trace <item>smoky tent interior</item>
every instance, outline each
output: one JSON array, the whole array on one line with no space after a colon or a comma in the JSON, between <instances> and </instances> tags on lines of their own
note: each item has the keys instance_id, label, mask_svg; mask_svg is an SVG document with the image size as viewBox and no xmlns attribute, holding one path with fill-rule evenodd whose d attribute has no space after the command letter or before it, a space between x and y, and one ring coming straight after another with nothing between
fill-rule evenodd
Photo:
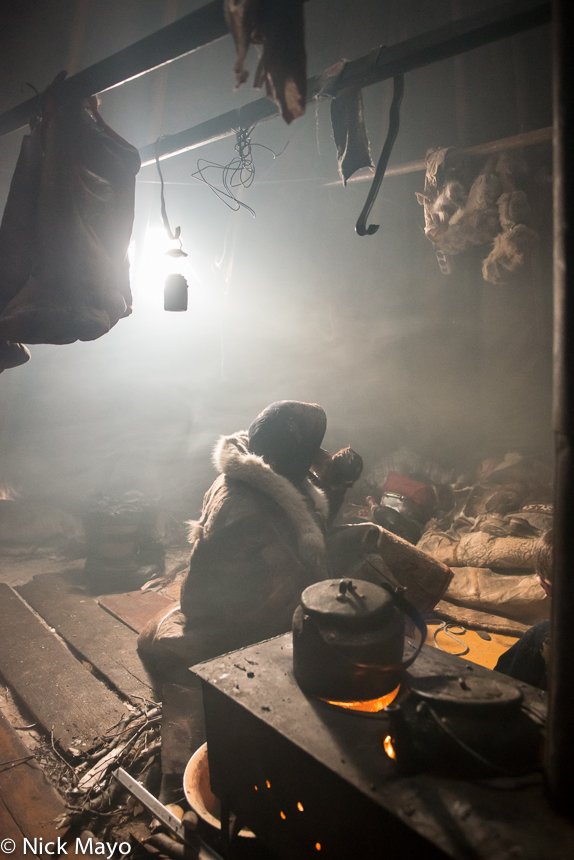
<instances>
[{"instance_id":1,"label":"smoky tent interior","mask_svg":"<svg viewBox=\"0 0 574 860\"><path fill-rule=\"evenodd\" d=\"M23 0L0 10L0 755L0 853L49 855L50 841L75 853L173 857L279 858L379 856L381 839L395 852L470 860L571 858L574 847L570 654L570 363L571 76L567 55L572 23L567 0L359 0L289 0L126 0L122 2Z\"/></svg>"}]
</instances>

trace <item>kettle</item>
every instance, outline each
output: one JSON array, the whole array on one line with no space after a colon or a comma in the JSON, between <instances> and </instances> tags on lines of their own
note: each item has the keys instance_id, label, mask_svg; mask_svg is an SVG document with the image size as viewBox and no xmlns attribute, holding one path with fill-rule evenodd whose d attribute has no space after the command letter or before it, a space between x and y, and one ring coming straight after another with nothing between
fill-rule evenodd
<instances>
[{"instance_id":1,"label":"kettle","mask_svg":"<svg viewBox=\"0 0 574 860\"><path fill-rule=\"evenodd\" d=\"M399 685L404 670L410 666L418 654L426 637L426 625L417 611L403 595L404 589L384 583L380 585L357 579L331 579L314 583L303 591L300 604L293 615L293 666L295 678L304 692L330 701L343 702L367 701L387 695ZM405 615L412 620L421 632L421 641L418 648L408 660L403 662Z\"/></svg>"}]
</instances>

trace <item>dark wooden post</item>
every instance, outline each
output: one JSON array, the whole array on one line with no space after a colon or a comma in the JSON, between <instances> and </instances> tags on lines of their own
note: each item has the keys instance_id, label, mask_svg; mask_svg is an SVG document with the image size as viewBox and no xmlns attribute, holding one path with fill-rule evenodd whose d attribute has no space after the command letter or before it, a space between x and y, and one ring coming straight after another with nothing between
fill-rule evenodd
<instances>
[{"instance_id":1,"label":"dark wooden post","mask_svg":"<svg viewBox=\"0 0 574 860\"><path fill-rule=\"evenodd\" d=\"M571 49L574 37L574 8L571 0L554 0L553 10L554 58L554 196L555 362L554 425L556 445L555 470L555 561L552 612L548 734L545 761L547 781L553 806L574 820L574 109L574 75L572 69Z\"/></svg>"}]
</instances>

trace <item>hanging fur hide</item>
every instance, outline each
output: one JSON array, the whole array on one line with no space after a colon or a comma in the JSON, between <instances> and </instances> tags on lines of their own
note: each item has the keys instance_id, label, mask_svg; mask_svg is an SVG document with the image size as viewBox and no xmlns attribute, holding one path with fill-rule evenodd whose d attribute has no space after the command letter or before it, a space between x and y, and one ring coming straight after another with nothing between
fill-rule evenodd
<instances>
[{"instance_id":1,"label":"hanging fur hide","mask_svg":"<svg viewBox=\"0 0 574 860\"><path fill-rule=\"evenodd\" d=\"M65 74L61 73L43 97L40 117L24 140L11 187L0 231L0 338L13 342L62 344L98 338L132 311L127 252L133 223L135 180L140 164L138 151L109 128L98 113L96 98L81 100L64 96L58 86Z\"/></svg>"}]
</instances>

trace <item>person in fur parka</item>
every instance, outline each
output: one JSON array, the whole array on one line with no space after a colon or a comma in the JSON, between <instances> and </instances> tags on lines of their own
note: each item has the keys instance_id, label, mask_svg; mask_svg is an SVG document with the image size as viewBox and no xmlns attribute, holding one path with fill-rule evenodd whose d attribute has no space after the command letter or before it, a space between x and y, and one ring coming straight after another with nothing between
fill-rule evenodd
<instances>
[{"instance_id":1,"label":"person in fur parka","mask_svg":"<svg viewBox=\"0 0 574 860\"><path fill-rule=\"evenodd\" d=\"M248 431L220 438L214 450L213 463L220 474L206 495L201 520L191 524L189 540L193 545L189 571L182 586L181 607L189 627L220 628L229 643L251 644L289 630L293 613L303 589L328 575L324 534L329 511L326 495L309 480L308 472L317 454L326 428L325 412L317 405L287 401L271 405L253 422Z\"/></svg>"},{"instance_id":2,"label":"person in fur parka","mask_svg":"<svg viewBox=\"0 0 574 860\"><path fill-rule=\"evenodd\" d=\"M245 431L220 438L213 453L213 464L220 474L206 494L200 519L189 524L189 539L192 546L189 570L182 585L180 606L149 623L137 640L141 656L157 657L168 652L184 658L188 665L284 632L290 628L292 616L304 587L328 576L324 531L330 513L326 496L308 477L313 460L319 453L326 426L326 416L320 405L282 400L266 408Z\"/></svg>"},{"instance_id":3,"label":"person in fur parka","mask_svg":"<svg viewBox=\"0 0 574 860\"><path fill-rule=\"evenodd\" d=\"M220 474L205 496L200 520L189 524L192 547L189 570L182 585L180 604L149 623L138 638L138 650L150 669L166 669L176 654L187 666L289 631L302 591L310 584L326 578L347 576L404 586L408 600L424 615L432 609L448 585L451 575L448 569L408 543L371 523L332 528L327 495L309 479L310 468L326 454L320 447L326 428L326 415L319 405L283 400L268 406L246 430L219 439L213 454L213 464ZM334 506L341 505L336 492Z\"/></svg>"}]
</instances>

